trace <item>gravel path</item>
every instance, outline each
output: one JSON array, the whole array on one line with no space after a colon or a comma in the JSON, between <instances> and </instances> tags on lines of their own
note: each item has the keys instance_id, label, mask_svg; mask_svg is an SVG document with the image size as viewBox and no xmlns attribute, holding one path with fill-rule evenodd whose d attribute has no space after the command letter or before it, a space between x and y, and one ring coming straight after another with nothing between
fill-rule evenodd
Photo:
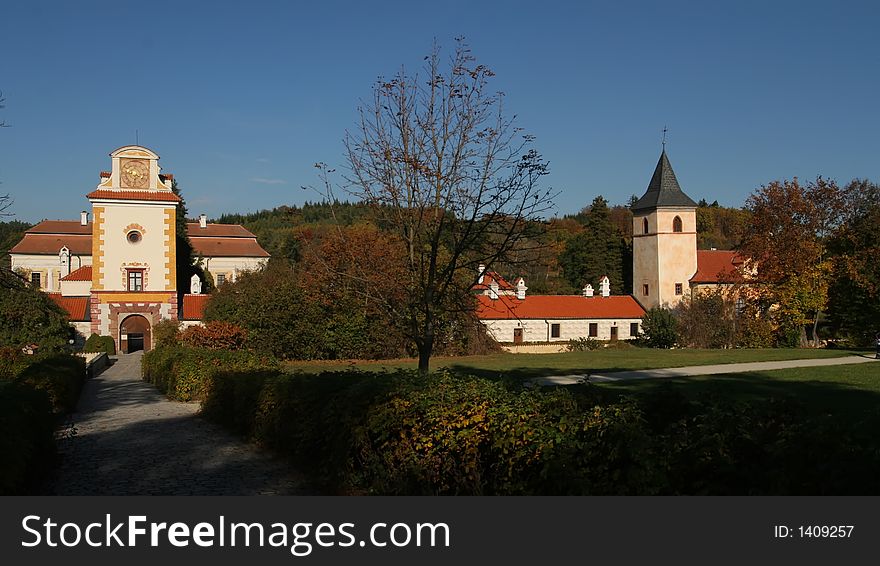
<instances>
[{"instance_id":1,"label":"gravel path","mask_svg":"<svg viewBox=\"0 0 880 566\"><path fill-rule=\"evenodd\" d=\"M568 385L586 382L607 382L631 380L688 377L695 376L753 372L805 367L831 366L866 363L875 361L873 356L845 356L847 357L759 362L736 363L628 371L610 372L598 372L594 374L575 374L534 378L534 382L545 385Z\"/></svg>"},{"instance_id":2,"label":"gravel path","mask_svg":"<svg viewBox=\"0 0 880 566\"><path fill-rule=\"evenodd\" d=\"M198 404L169 401L152 386L140 380L141 353L120 356L110 368L86 382L72 421L75 433L60 440L61 465L47 486L47 493L62 495L288 495L312 493L286 463L267 454L231 435L221 428L197 416Z\"/></svg>"}]
</instances>

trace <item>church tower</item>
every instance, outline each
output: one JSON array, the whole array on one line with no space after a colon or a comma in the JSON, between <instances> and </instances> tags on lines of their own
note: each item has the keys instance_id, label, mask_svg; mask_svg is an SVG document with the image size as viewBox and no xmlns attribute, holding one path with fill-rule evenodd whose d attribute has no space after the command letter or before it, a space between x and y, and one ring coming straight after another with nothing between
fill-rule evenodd
<instances>
[{"instance_id":1,"label":"church tower","mask_svg":"<svg viewBox=\"0 0 880 566\"><path fill-rule=\"evenodd\" d=\"M645 194L632 206L633 218L633 295L646 310L658 306L675 307L689 288L689 281L697 269L696 203L681 190L664 148Z\"/></svg>"},{"instance_id":2,"label":"church tower","mask_svg":"<svg viewBox=\"0 0 880 566\"><path fill-rule=\"evenodd\" d=\"M92 332L113 337L118 351L127 352L139 349L151 349L151 327L164 318L177 319L178 299L176 285L176 207L180 200L173 192L171 178L160 173L159 156L149 149L138 146L124 146L111 153L111 172L101 172L99 186L87 196L92 203L93 215L92 240L92 281L90 305Z\"/></svg>"}]
</instances>

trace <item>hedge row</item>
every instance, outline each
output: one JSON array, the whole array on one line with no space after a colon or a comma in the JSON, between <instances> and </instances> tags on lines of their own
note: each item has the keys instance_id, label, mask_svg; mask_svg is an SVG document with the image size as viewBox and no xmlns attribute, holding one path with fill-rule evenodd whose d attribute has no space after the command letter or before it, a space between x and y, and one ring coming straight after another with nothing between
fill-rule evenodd
<instances>
[{"instance_id":1,"label":"hedge row","mask_svg":"<svg viewBox=\"0 0 880 566\"><path fill-rule=\"evenodd\" d=\"M49 356L27 356L7 347L0 352L0 463L0 495L26 493L39 482L53 464L55 456L54 428L59 416L73 411L86 376L85 363L82 358L61 354Z\"/></svg>"},{"instance_id":2,"label":"hedge row","mask_svg":"<svg viewBox=\"0 0 880 566\"><path fill-rule=\"evenodd\" d=\"M83 351L89 353L98 353L102 352L111 355L116 355L116 348L115 343L112 337L99 335L94 333L89 336L84 345Z\"/></svg>"},{"instance_id":3,"label":"hedge row","mask_svg":"<svg viewBox=\"0 0 880 566\"><path fill-rule=\"evenodd\" d=\"M55 455L54 434L55 420L52 413L52 408L46 393L24 384L0 380L0 462L0 495L10 495L27 493L38 478L42 478L45 473L53 464Z\"/></svg>"},{"instance_id":4,"label":"hedge row","mask_svg":"<svg viewBox=\"0 0 880 566\"><path fill-rule=\"evenodd\" d=\"M216 374L223 371L241 371L271 369L278 369L278 364L274 359L245 351L211 350L198 349L180 345L174 346L158 347L144 354L142 365L142 376L144 380L153 384L171 399L182 401L202 400L206 394L206 386L211 383L211 378Z\"/></svg>"},{"instance_id":5,"label":"hedge row","mask_svg":"<svg viewBox=\"0 0 880 566\"><path fill-rule=\"evenodd\" d=\"M535 391L516 383L442 373L424 379L411 372L376 374L351 371L315 375L287 374L273 369L226 371L219 367L200 374L204 416L289 458L293 464L332 492L392 494L845 494L880 493L880 442L874 433L880 417L855 425L828 418L810 418L792 403L771 402L747 405L709 398L689 400L670 388L626 400L593 385ZM214 360L215 352L190 351L186 365L151 364L151 374L198 365L197 359Z\"/></svg>"}]
</instances>

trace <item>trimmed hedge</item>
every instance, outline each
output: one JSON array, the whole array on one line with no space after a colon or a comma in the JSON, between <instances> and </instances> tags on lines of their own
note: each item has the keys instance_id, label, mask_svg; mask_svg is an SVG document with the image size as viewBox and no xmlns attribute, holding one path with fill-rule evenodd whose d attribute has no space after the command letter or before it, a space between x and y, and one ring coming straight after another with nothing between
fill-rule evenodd
<instances>
[{"instance_id":1,"label":"trimmed hedge","mask_svg":"<svg viewBox=\"0 0 880 566\"><path fill-rule=\"evenodd\" d=\"M407 371L377 374L353 371L318 374L289 374L270 367L234 369L233 364L260 364L255 358L239 359L235 353L174 348L145 355L145 374L179 397L179 391L197 391L203 397L202 414L232 431L280 453L330 492L390 494L574 494L582 495L669 494L880 494L880 439L874 433L880 423L880 412L860 423L829 417L810 417L795 403L774 401L744 405L711 397L688 399L670 386L627 399L593 385L531 390L516 382L441 373L424 378Z\"/></svg>"},{"instance_id":2,"label":"trimmed hedge","mask_svg":"<svg viewBox=\"0 0 880 566\"><path fill-rule=\"evenodd\" d=\"M89 353L96 353L103 352L109 355L116 355L116 350L115 343L112 337L108 336L101 336L97 334L91 334L85 343L83 351Z\"/></svg>"},{"instance_id":3,"label":"trimmed hedge","mask_svg":"<svg viewBox=\"0 0 880 566\"><path fill-rule=\"evenodd\" d=\"M86 376L85 361L81 358L64 354L45 356L24 355L13 350L5 349L0 354L0 463L0 495L26 493L37 485L54 463L55 453L54 428L59 416L74 410Z\"/></svg>"},{"instance_id":4,"label":"trimmed hedge","mask_svg":"<svg viewBox=\"0 0 880 566\"><path fill-rule=\"evenodd\" d=\"M158 347L144 354L142 364L142 379L155 385L170 398L179 401L190 401L203 399L214 375L223 371L240 371L270 369L278 369L278 363L274 359L245 351L206 350L180 345L169 347Z\"/></svg>"},{"instance_id":5,"label":"trimmed hedge","mask_svg":"<svg viewBox=\"0 0 880 566\"><path fill-rule=\"evenodd\" d=\"M17 381L27 384L38 390L46 392L52 406L52 411L58 415L72 412L75 408L86 377L86 361L81 357L63 354L59 354L38 360L28 366L18 377Z\"/></svg>"},{"instance_id":6,"label":"trimmed hedge","mask_svg":"<svg viewBox=\"0 0 880 566\"><path fill-rule=\"evenodd\" d=\"M39 391L25 384L7 381L0 381L0 462L0 495L26 494L53 464L55 455L54 432L55 422L50 401L45 391Z\"/></svg>"}]
</instances>

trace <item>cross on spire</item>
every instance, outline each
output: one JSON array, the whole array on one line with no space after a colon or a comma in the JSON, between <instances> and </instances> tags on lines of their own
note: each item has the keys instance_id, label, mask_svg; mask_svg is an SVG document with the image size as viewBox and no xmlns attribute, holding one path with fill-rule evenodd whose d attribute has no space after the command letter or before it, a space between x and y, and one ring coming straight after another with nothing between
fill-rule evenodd
<instances>
[{"instance_id":1,"label":"cross on spire","mask_svg":"<svg viewBox=\"0 0 880 566\"><path fill-rule=\"evenodd\" d=\"M666 139L666 137L668 129L665 125L662 131L663 134L662 139L662 147L663 151L665 151Z\"/></svg>"}]
</instances>

